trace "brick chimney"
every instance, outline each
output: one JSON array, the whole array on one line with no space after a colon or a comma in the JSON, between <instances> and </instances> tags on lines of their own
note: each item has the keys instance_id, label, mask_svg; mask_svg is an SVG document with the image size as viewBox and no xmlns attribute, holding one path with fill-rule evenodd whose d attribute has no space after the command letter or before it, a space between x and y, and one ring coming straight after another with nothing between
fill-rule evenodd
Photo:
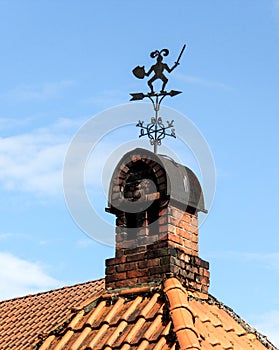
<instances>
[{"instance_id":1,"label":"brick chimney","mask_svg":"<svg viewBox=\"0 0 279 350\"><path fill-rule=\"evenodd\" d=\"M171 276L177 277L188 289L207 295L209 284L209 263L201 259L198 252L198 211L205 212L203 194L198 179L190 169L177 163L166 156L158 155L144 149L139 148L125 154L118 164L111 179L108 208L106 210L116 216L116 244L115 257L106 260L106 289L112 290L159 284L165 279Z\"/></svg>"}]
</instances>

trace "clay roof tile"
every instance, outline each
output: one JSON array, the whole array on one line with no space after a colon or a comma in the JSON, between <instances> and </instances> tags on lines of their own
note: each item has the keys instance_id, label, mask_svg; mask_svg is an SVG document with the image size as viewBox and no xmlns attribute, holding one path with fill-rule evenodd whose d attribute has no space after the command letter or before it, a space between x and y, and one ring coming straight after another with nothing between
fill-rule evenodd
<instances>
[{"instance_id":1,"label":"clay roof tile","mask_svg":"<svg viewBox=\"0 0 279 350\"><path fill-rule=\"evenodd\" d=\"M101 350L174 350L178 348L182 350L261 350L266 349L275 350L271 343L260 340L260 335L250 328L231 310L210 296L206 299L187 291L175 277L167 279L162 287L157 287L153 289L149 287L128 289L112 293L106 292L102 281L94 281L41 294L7 301L0 303L0 349L43 350Z\"/></svg>"}]
</instances>

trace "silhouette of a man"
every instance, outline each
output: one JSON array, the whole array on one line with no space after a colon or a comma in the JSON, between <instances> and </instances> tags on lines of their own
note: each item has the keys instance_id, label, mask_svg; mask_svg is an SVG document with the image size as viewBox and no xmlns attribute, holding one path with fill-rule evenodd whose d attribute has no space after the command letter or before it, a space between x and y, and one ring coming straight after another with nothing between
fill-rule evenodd
<instances>
[{"instance_id":1,"label":"silhouette of a man","mask_svg":"<svg viewBox=\"0 0 279 350\"><path fill-rule=\"evenodd\" d=\"M164 70L165 70L169 73L170 73L180 64L176 62L175 63L171 69L170 67L166 64L162 62L163 60L163 55L166 56L169 54L169 50L165 49L164 49L160 51L156 50L149 55L153 58L157 57L157 61L156 64L152 65L148 72L145 73L145 76L149 76L153 71L155 73L154 74L152 78L148 81L148 85L151 89L151 93L154 93L153 82L158 79L162 80L163 83L162 86L161 92L165 92L165 87L168 81L168 80L164 74Z\"/></svg>"}]
</instances>

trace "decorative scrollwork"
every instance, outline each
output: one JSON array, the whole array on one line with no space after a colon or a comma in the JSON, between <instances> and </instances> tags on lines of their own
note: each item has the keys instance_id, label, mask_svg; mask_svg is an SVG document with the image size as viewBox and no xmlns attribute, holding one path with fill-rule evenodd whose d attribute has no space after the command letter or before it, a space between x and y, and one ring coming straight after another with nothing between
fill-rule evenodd
<instances>
[{"instance_id":1,"label":"decorative scrollwork","mask_svg":"<svg viewBox=\"0 0 279 350\"><path fill-rule=\"evenodd\" d=\"M146 125L145 127L144 122L145 121L139 121L136 126L141 128L139 137L147 136L150 140L151 145L161 145L161 140L168 136L176 138L175 131L174 126L173 128L174 120L170 121L172 122L167 121L167 126L165 126L163 122L161 117L159 117L156 121L156 117L151 117L151 122Z\"/></svg>"}]
</instances>

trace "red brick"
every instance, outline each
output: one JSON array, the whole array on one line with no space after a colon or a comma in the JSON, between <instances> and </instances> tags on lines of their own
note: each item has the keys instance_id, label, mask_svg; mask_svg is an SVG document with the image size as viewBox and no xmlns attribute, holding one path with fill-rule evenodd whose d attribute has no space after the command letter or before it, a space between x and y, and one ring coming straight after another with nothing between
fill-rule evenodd
<instances>
[{"instance_id":1,"label":"red brick","mask_svg":"<svg viewBox=\"0 0 279 350\"><path fill-rule=\"evenodd\" d=\"M123 288L132 287L136 285L137 284L135 279L129 280L125 279L127 280L117 281L115 282L113 288Z\"/></svg>"},{"instance_id":2,"label":"red brick","mask_svg":"<svg viewBox=\"0 0 279 350\"><path fill-rule=\"evenodd\" d=\"M196 243L192 242L189 242L188 245L189 248L195 251L198 251L198 247Z\"/></svg>"},{"instance_id":3,"label":"red brick","mask_svg":"<svg viewBox=\"0 0 279 350\"><path fill-rule=\"evenodd\" d=\"M169 234L166 232L162 232L164 233L161 233L159 237L160 241L165 241L169 239ZM159 243L159 242L156 242L154 247L155 249L157 243L158 245Z\"/></svg>"},{"instance_id":4,"label":"red brick","mask_svg":"<svg viewBox=\"0 0 279 350\"><path fill-rule=\"evenodd\" d=\"M127 239L121 242L117 243L117 248L122 249L127 249L131 248L135 246L135 240L133 239L127 240Z\"/></svg>"},{"instance_id":5,"label":"red brick","mask_svg":"<svg viewBox=\"0 0 279 350\"><path fill-rule=\"evenodd\" d=\"M118 247L116 247L115 256L118 258L123 256L124 254L125 256L124 251L124 250Z\"/></svg>"},{"instance_id":6,"label":"red brick","mask_svg":"<svg viewBox=\"0 0 279 350\"><path fill-rule=\"evenodd\" d=\"M121 280L126 279L127 275L127 273L125 272L118 272L115 274L115 278L117 278L114 280Z\"/></svg>"},{"instance_id":7,"label":"red brick","mask_svg":"<svg viewBox=\"0 0 279 350\"><path fill-rule=\"evenodd\" d=\"M178 222L178 220L171 216L169 216L169 220L168 220L170 224L171 224L175 226L177 226Z\"/></svg>"},{"instance_id":8,"label":"red brick","mask_svg":"<svg viewBox=\"0 0 279 350\"><path fill-rule=\"evenodd\" d=\"M179 259L188 263L190 262L190 256L189 255L184 253L185 252L181 252L179 255Z\"/></svg>"},{"instance_id":9,"label":"red brick","mask_svg":"<svg viewBox=\"0 0 279 350\"><path fill-rule=\"evenodd\" d=\"M198 243L198 236L194 234L192 234L191 237L192 242L197 243Z\"/></svg>"},{"instance_id":10,"label":"red brick","mask_svg":"<svg viewBox=\"0 0 279 350\"><path fill-rule=\"evenodd\" d=\"M145 252L141 252L143 253L132 254L134 255L129 255L126 257L127 261L128 262L137 261L145 259Z\"/></svg>"},{"instance_id":11,"label":"red brick","mask_svg":"<svg viewBox=\"0 0 279 350\"><path fill-rule=\"evenodd\" d=\"M166 265L170 265L170 256L168 255L169 256L164 256L160 258L160 264L161 266Z\"/></svg>"},{"instance_id":12,"label":"red brick","mask_svg":"<svg viewBox=\"0 0 279 350\"><path fill-rule=\"evenodd\" d=\"M124 179L125 179L127 175L125 174L127 173L122 170L121 169L118 176ZM129 172L129 169L128 170Z\"/></svg>"},{"instance_id":13,"label":"red brick","mask_svg":"<svg viewBox=\"0 0 279 350\"><path fill-rule=\"evenodd\" d=\"M167 217L165 216L161 216L162 217L159 217L158 222L161 226L161 224L166 224L167 222Z\"/></svg>"},{"instance_id":14,"label":"red brick","mask_svg":"<svg viewBox=\"0 0 279 350\"><path fill-rule=\"evenodd\" d=\"M190 214L186 213L185 213L182 218L182 221L184 221L189 224L189 222L190 224L192 220L192 216Z\"/></svg>"},{"instance_id":15,"label":"red brick","mask_svg":"<svg viewBox=\"0 0 279 350\"><path fill-rule=\"evenodd\" d=\"M159 176L165 176L165 173L162 168L156 172L156 176L159 177L157 176L161 177Z\"/></svg>"},{"instance_id":16,"label":"red brick","mask_svg":"<svg viewBox=\"0 0 279 350\"><path fill-rule=\"evenodd\" d=\"M137 233L138 236L147 236L149 233L149 228L145 226L144 226L138 230Z\"/></svg>"},{"instance_id":17,"label":"red brick","mask_svg":"<svg viewBox=\"0 0 279 350\"><path fill-rule=\"evenodd\" d=\"M149 270L150 275L151 275L160 274L158 275L168 272L170 272L170 265L164 265L162 266L158 266L150 267Z\"/></svg>"},{"instance_id":18,"label":"red brick","mask_svg":"<svg viewBox=\"0 0 279 350\"><path fill-rule=\"evenodd\" d=\"M154 167L153 165L153 170L155 173L159 171L161 168L161 166L160 165L155 163Z\"/></svg>"},{"instance_id":19,"label":"red brick","mask_svg":"<svg viewBox=\"0 0 279 350\"><path fill-rule=\"evenodd\" d=\"M123 179L122 179L119 177L118 177L113 180L113 184L114 184L118 185L123 183Z\"/></svg>"},{"instance_id":20,"label":"red brick","mask_svg":"<svg viewBox=\"0 0 279 350\"><path fill-rule=\"evenodd\" d=\"M167 247L168 245L167 239L168 235L163 234L161 239L161 237L160 236L160 241L156 242L153 244L152 245L152 249L163 248L163 247Z\"/></svg>"},{"instance_id":21,"label":"red brick","mask_svg":"<svg viewBox=\"0 0 279 350\"><path fill-rule=\"evenodd\" d=\"M204 269L203 270L203 275L209 278L210 276L210 272L208 270Z\"/></svg>"},{"instance_id":22,"label":"red brick","mask_svg":"<svg viewBox=\"0 0 279 350\"><path fill-rule=\"evenodd\" d=\"M117 280L116 275L117 274L112 274L114 275L106 275L105 279L106 281L106 285L110 284L111 282L115 282Z\"/></svg>"},{"instance_id":23,"label":"red brick","mask_svg":"<svg viewBox=\"0 0 279 350\"><path fill-rule=\"evenodd\" d=\"M130 270L132 271L128 271L127 274L127 278L130 278L128 279L132 278L146 276L147 274L147 270Z\"/></svg>"},{"instance_id":24,"label":"red brick","mask_svg":"<svg viewBox=\"0 0 279 350\"><path fill-rule=\"evenodd\" d=\"M141 158L141 155L137 154L139 155L134 155L131 157L131 161L134 162L138 162L136 161L141 160L142 156Z\"/></svg>"},{"instance_id":25,"label":"red brick","mask_svg":"<svg viewBox=\"0 0 279 350\"><path fill-rule=\"evenodd\" d=\"M170 248L166 247L162 248L159 248L155 250L155 249L148 250L147 254L147 258L149 259L156 258L168 255L170 255Z\"/></svg>"},{"instance_id":26,"label":"red brick","mask_svg":"<svg viewBox=\"0 0 279 350\"><path fill-rule=\"evenodd\" d=\"M126 176L126 174L130 171L129 167L124 164L123 165L122 167L121 165L121 172L123 175L121 176Z\"/></svg>"},{"instance_id":27,"label":"red brick","mask_svg":"<svg viewBox=\"0 0 279 350\"><path fill-rule=\"evenodd\" d=\"M183 244L183 242L181 238L181 237L178 236L173 234L169 234L169 240L178 244L181 245Z\"/></svg>"},{"instance_id":28,"label":"red brick","mask_svg":"<svg viewBox=\"0 0 279 350\"><path fill-rule=\"evenodd\" d=\"M115 266L108 266L107 268L106 266L105 273L106 275L110 275L115 273L116 271L116 270Z\"/></svg>"},{"instance_id":29,"label":"red brick","mask_svg":"<svg viewBox=\"0 0 279 350\"><path fill-rule=\"evenodd\" d=\"M150 245L154 243L159 239L157 235L150 235L148 236L142 237L138 239L138 244L143 245Z\"/></svg>"},{"instance_id":30,"label":"red brick","mask_svg":"<svg viewBox=\"0 0 279 350\"><path fill-rule=\"evenodd\" d=\"M184 237L186 239L190 240L191 238L190 233L187 231L183 230L179 228L176 228L176 233L182 237Z\"/></svg>"},{"instance_id":31,"label":"red brick","mask_svg":"<svg viewBox=\"0 0 279 350\"><path fill-rule=\"evenodd\" d=\"M148 267L158 266L160 263L160 258L152 258L154 259L150 259L146 262L148 263Z\"/></svg>"},{"instance_id":32,"label":"red brick","mask_svg":"<svg viewBox=\"0 0 279 350\"><path fill-rule=\"evenodd\" d=\"M126 234L122 233L117 233L116 238L116 243L123 242L126 238Z\"/></svg>"},{"instance_id":33,"label":"red brick","mask_svg":"<svg viewBox=\"0 0 279 350\"><path fill-rule=\"evenodd\" d=\"M124 252L125 255L130 255L140 253L146 251L146 247L140 246L137 247L128 249L125 249Z\"/></svg>"},{"instance_id":34,"label":"red brick","mask_svg":"<svg viewBox=\"0 0 279 350\"><path fill-rule=\"evenodd\" d=\"M132 270L137 268L137 266L136 262L130 262L132 263L128 263L117 265L116 264L116 269L117 273L120 272Z\"/></svg>"},{"instance_id":35,"label":"red brick","mask_svg":"<svg viewBox=\"0 0 279 350\"><path fill-rule=\"evenodd\" d=\"M185 253L191 255L193 255L193 251L185 247L171 241L169 241L169 245L172 247L178 248L178 249L183 251Z\"/></svg>"},{"instance_id":36,"label":"red brick","mask_svg":"<svg viewBox=\"0 0 279 350\"><path fill-rule=\"evenodd\" d=\"M173 207L171 209L171 214L175 219L179 219L180 220L183 215L183 213L179 210Z\"/></svg>"},{"instance_id":37,"label":"red brick","mask_svg":"<svg viewBox=\"0 0 279 350\"><path fill-rule=\"evenodd\" d=\"M202 286L201 291L202 293L207 294L208 292L208 287L206 286Z\"/></svg>"},{"instance_id":38,"label":"red brick","mask_svg":"<svg viewBox=\"0 0 279 350\"><path fill-rule=\"evenodd\" d=\"M197 227L198 225L198 221L196 216L193 216L192 218L191 225Z\"/></svg>"},{"instance_id":39,"label":"red brick","mask_svg":"<svg viewBox=\"0 0 279 350\"><path fill-rule=\"evenodd\" d=\"M168 225L160 225L159 228L159 233L168 232Z\"/></svg>"},{"instance_id":40,"label":"red brick","mask_svg":"<svg viewBox=\"0 0 279 350\"><path fill-rule=\"evenodd\" d=\"M178 266L174 265L171 266L171 270L174 274L178 275L180 271L180 268Z\"/></svg>"},{"instance_id":41,"label":"red brick","mask_svg":"<svg viewBox=\"0 0 279 350\"><path fill-rule=\"evenodd\" d=\"M126 260L126 256L122 256L118 258L114 258L106 259L106 266L116 265L120 263L124 263Z\"/></svg>"},{"instance_id":42,"label":"red brick","mask_svg":"<svg viewBox=\"0 0 279 350\"><path fill-rule=\"evenodd\" d=\"M192 233L198 236L199 231L198 230L197 228L193 230Z\"/></svg>"},{"instance_id":43,"label":"red brick","mask_svg":"<svg viewBox=\"0 0 279 350\"><path fill-rule=\"evenodd\" d=\"M139 269L143 269L148 267L149 260L148 262L148 260L142 260L140 261L136 263L135 263Z\"/></svg>"}]
</instances>

